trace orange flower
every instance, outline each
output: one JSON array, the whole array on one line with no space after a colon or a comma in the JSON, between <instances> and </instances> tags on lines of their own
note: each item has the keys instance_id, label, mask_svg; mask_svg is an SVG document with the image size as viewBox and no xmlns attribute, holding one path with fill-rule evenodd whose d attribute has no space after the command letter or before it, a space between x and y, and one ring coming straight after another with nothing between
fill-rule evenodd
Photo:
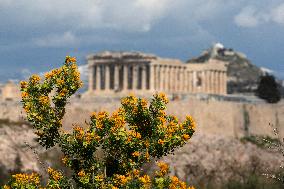
<instances>
[{"instance_id":1,"label":"orange flower","mask_svg":"<svg viewBox=\"0 0 284 189\"><path fill-rule=\"evenodd\" d=\"M183 134L182 138L185 140L187 140L191 137L187 134Z\"/></svg>"},{"instance_id":2,"label":"orange flower","mask_svg":"<svg viewBox=\"0 0 284 189\"><path fill-rule=\"evenodd\" d=\"M141 154L140 153L136 151L132 153L132 156L137 157Z\"/></svg>"},{"instance_id":3,"label":"orange flower","mask_svg":"<svg viewBox=\"0 0 284 189\"><path fill-rule=\"evenodd\" d=\"M84 177L86 175L84 171L85 170L81 170L78 174L79 177Z\"/></svg>"},{"instance_id":4,"label":"orange flower","mask_svg":"<svg viewBox=\"0 0 284 189\"><path fill-rule=\"evenodd\" d=\"M160 139L158 140L158 144L162 145L166 142L164 140Z\"/></svg>"}]
</instances>

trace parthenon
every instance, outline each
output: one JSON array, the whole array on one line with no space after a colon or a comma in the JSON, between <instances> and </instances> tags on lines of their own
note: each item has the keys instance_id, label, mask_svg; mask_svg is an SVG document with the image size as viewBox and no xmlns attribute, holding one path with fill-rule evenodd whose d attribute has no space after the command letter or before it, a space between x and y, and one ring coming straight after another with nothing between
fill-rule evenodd
<instances>
[{"instance_id":1,"label":"parthenon","mask_svg":"<svg viewBox=\"0 0 284 189\"><path fill-rule=\"evenodd\" d=\"M88 93L96 95L113 94L134 92L136 94L142 94L151 93L158 91L173 94L178 93L182 94L191 93L199 93L218 94L225 95L227 92L227 70L225 64L220 62L219 60L212 59L205 63L184 63L176 59L167 59L158 57L154 55L137 52L112 52L107 51L87 56L87 60L89 69L89 78Z\"/></svg>"}]
</instances>

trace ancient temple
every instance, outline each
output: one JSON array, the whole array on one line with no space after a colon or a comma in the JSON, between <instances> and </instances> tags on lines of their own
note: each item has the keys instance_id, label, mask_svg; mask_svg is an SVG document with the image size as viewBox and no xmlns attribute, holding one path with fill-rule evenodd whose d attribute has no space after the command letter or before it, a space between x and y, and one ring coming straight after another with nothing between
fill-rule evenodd
<instances>
[{"instance_id":1,"label":"ancient temple","mask_svg":"<svg viewBox=\"0 0 284 189\"><path fill-rule=\"evenodd\" d=\"M200 64L196 63L184 63L179 60L161 58L154 55L135 52L112 52L107 51L87 56L87 60L89 69L89 80L88 93L96 95L112 94L116 94L120 93L125 94L132 92L136 94L152 94L157 91L173 94L200 93L219 94L223 95L227 93L227 70L225 64L217 60L212 59L205 63Z\"/></svg>"}]
</instances>

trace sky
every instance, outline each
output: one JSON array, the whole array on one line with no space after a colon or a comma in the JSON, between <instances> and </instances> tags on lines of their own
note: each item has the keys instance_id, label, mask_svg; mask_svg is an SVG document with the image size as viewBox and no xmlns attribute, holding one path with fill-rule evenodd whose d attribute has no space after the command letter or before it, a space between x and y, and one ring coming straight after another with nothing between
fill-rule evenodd
<instances>
[{"instance_id":1,"label":"sky","mask_svg":"<svg viewBox=\"0 0 284 189\"><path fill-rule=\"evenodd\" d=\"M273 70L275 75L284 80L284 0L278 0L142 0L30 0L0 0L0 82L9 79L18 79L34 73L44 72L62 65L66 55L77 56L79 66L86 64L85 55L106 50L123 51L140 51L157 55L163 57L180 59L184 61L197 56L217 42L221 43L226 47L246 54L253 64Z\"/></svg>"}]
</instances>

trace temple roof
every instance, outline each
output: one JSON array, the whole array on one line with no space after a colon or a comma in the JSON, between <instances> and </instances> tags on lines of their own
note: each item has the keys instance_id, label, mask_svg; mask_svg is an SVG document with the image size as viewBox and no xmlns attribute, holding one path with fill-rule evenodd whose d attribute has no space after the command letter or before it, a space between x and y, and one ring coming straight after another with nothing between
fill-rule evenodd
<instances>
[{"instance_id":1,"label":"temple roof","mask_svg":"<svg viewBox=\"0 0 284 189\"><path fill-rule=\"evenodd\" d=\"M149 60L150 59L154 60L158 58L158 57L152 54L148 54L140 52L124 51L102 51L104 52L94 53L96 54L91 54L87 56L87 60L92 59L145 59Z\"/></svg>"}]
</instances>

